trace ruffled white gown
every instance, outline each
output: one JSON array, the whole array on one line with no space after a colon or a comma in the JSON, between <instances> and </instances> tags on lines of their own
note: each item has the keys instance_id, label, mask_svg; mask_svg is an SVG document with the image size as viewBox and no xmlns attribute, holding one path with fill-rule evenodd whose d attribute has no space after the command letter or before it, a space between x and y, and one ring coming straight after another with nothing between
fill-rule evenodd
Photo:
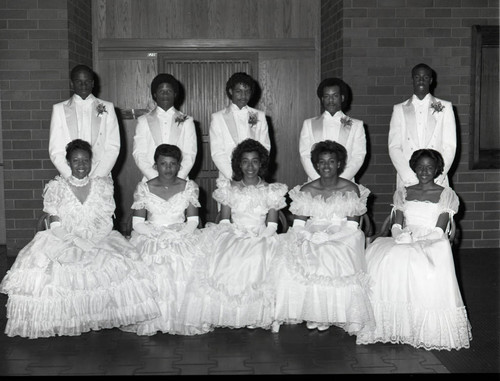
<instances>
[{"instance_id":1,"label":"ruffled white gown","mask_svg":"<svg viewBox=\"0 0 500 381\"><path fill-rule=\"evenodd\" d=\"M268 238L258 236L266 227L266 215L270 209L278 210L286 206L285 195L288 189L285 184L275 183L264 186L249 186L244 188L232 187L229 181L223 180L218 183L218 187L213 193L213 198L218 202L231 207L232 224L208 224L202 231L200 242L202 250L206 253L205 274L192 284L192 293L187 298L186 311L203 306L202 320L214 326L236 328L248 326L270 329L273 321L274 307L275 263L279 245L276 233Z\"/></svg>"},{"instance_id":2,"label":"ruffled white gown","mask_svg":"<svg viewBox=\"0 0 500 381\"><path fill-rule=\"evenodd\" d=\"M157 300L161 310L161 316L155 319L122 329L129 332L135 332L139 335L153 335L158 332L183 335L194 335L208 332L213 329L208 325L203 325L200 321L200 312L193 308L193 314L187 322L185 317L180 316L179 311L183 302L187 285L202 269L194 267L197 258L203 255L198 246L198 238L200 233L198 229L192 234L188 234L181 232L185 225L185 212L190 204L200 207L198 199L199 193L198 185L193 180L188 180L185 189L166 200L150 192L148 185L144 182L140 182L136 187L132 209L146 209L148 213L147 225L151 227L152 231L150 235L140 234L133 230L129 241L136 247L142 258L149 268L159 292Z\"/></svg>"},{"instance_id":3,"label":"ruffled white gown","mask_svg":"<svg viewBox=\"0 0 500 381\"><path fill-rule=\"evenodd\" d=\"M364 252L365 238L362 230L346 226L347 216L358 216L366 213L366 204L369 190L359 184L360 197L354 192L335 192L326 199L320 196L313 197L310 193L300 191L300 185L288 192L291 199L290 210L294 215L310 216L303 229L292 227L287 233L280 236L284 262L280 266L277 288L275 319L281 323L293 324L305 321L325 326L335 325L340 327L350 334L354 334L364 327L373 327L373 313L369 298L369 278L367 274Z\"/></svg>"},{"instance_id":4,"label":"ruffled white gown","mask_svg":"<svg viewBox=\"0 0 500 381\"><path fill-rule=\"evenodd\" d=\"M412 233L415 242L404 244L397 244L392 237L379 237L367 249L366 254L368 271L374 281L372 301L376 322L376 330L369 332L362 331L357 338L357 344L366 344L378 342L408 344L417 348L423 348L427 350L446 350L468 348L471 338L471 328L459 289L456 277L451 246L446 236L440 239L428 240L418 240L418 238L430 232L435 226L440 214L447 213L452 217L458 211L459 201L457 196L451 188L444 188L438 203L406 200L406 187L395 191L393 209L401 210L405 216L406 225Z\"/></svg>"},{"instance_id":5,"label":"ruffled white gown","mask_svg":"<svg viewBox=\"0 0 500 381\"><path fill-rule=\"evenodd\" d=\"M33 338L56 336L76 336L88 331L121 326L151 319L159 315L159 308L155 300L156 290L146 266L142 263L136 250L118 231L113 230L112 216L115 209L112 180L108 178L96 178L91 180L91 188L87 199L82 204L75 196L66 180L58 176L46 185L44 192L44 212L60 217L62 226L70 233L89 240L96 246L86 252L70 241L64 241L55 236L50 229L38 232L30 243L20 251L14 263L0 284L0 291L8 295L6 335Z\"/></svg>"}]
</instances>

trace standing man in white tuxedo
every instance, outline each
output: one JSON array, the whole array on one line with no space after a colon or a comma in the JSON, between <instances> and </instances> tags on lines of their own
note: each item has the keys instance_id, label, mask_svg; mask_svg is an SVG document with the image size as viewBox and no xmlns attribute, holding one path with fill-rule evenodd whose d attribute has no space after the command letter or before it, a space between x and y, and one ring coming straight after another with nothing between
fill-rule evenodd
<instances>
[{"instance_id":1,"label":"standing man in white tuxedo","mask_svg":"<svg viewBox=\"0 0 500 381\"><path fill-rule=\"evenodd\" d=\"M226 93L231 102L229 106L224 109L212 114L209 130L211 156L214 163L219 171L219 179L232 179L231 157L233 149L242 141L249 138L259 141L269 152L271 147L268 126L265 116L265 112L249 107L248 104L254 92L255 87L255 83L252 77L245 73L241 72L237 72L230 77L226 84Z\"/></svg>"},{"instance_id":2,"label":"standing man in white tuxedo","mask_svg":"<svg viewBox=\"0 0 500 381\"><path fill-rule=\"evenodd\" d=\"M301 162L308 177L308 181L314 180L320 177L313 165L311 161L311 151L314 144L320 141L329 140L335 141L345 147L347 151L347 157L345 169L339 177L355 182L355 176L363 164L366 154L366 139L363 121L352 118L343 113L343 109L347 103L348 99L348 88L344 81L338 78L327 78L320 83L317 89L317 95L321 102L324 112L319 116L304 120L299 139L299 150Z\"/></svg>"},{"instance_id":3,"label":"standing man in white tuxedo","mask_svg":"<svg viewBox=\"0 0 500 381\"><path fill-rule=\"evenodd\" d=\"M110 176L120 151L120 136L119 127L113 103L96 98L92 93L94 85L94 72L86 65L76 65L70 73L70 86L74 93L72 97L65 101L53 105L50 127L49 146L50 159L61 175L65 178L71 177L71 171L66 158L66 145L76 139L81 139L90 143L93 151L92 164L92 169L89 176L94 177Z\"/></svg>"},{"instance_id":4,"label":"standing man in white tuxedo","mask_svg":"<svg viewBox=\"0 0 500 381\"><path fill-rule=\"evenodd\" d=\"M409 160L413 152L420 149L434 149L442 154L444 161L444 172L434 180L436 184L443 186L450 186L447 175L455 157L456 149L456 126L452 103L432 96L430 92L430 87L433 82L433 71L428 65L421 63L413 67L411 72L413 87L413 96L404 102L394 105L390 125L388 140L388 147L391 160L397 172L397 188L417 184L418 180L416 175L409 165Z\"/></svg>"},{"instance_id":5,"label":"standing man in white tuxedo","mask_svg":"<svg viewBox=\"0 0 500 381\"><path fill-rule=\"evenodd\" d=\"M137 166L143 175L143 182L159 176L154 166L154 156L156 148L161 144L169 144L178 146L182 153L182 159L178 177L186 180L195 162L198 147L194 119L176 109L174 104L179 94L179 84L176 78L170 74L160 73L153 80L151 84L151 92L153 99L156 103L156 107L148 113L139 117L136 128L133 143L133 156Z\"/></svg>"}]
</instances>

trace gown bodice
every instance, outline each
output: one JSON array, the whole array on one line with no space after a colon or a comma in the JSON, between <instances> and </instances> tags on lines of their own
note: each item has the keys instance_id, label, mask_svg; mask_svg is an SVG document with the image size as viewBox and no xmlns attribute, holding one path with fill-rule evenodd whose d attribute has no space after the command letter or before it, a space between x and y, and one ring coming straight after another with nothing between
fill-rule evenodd
<instances>
[{"instance_id":1,"label":"gown bodice","mask_svg":"<svg viewBox=\"0 0 500 381\"><path fill-rule=\"evenodd\" d=\"M132 205L132 209L146 209L148 212L148 221L156 225L167 226L178 223L183 223L185 220L185 211L191 203L196 207L201 207L198 200L199 192L199 186L192 180L187 180L185 189L166 200L150 192L148 185L144 182L138 183L134 195L134 201Z\"/></svg>"}]
</instances>

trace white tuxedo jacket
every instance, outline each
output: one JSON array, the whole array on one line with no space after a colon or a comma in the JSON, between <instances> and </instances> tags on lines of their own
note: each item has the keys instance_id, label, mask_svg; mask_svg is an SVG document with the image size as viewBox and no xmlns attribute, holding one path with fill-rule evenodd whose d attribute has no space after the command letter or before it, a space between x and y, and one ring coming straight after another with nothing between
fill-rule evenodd
<instances>
[{"instance_id":1,"label":"white tuxedo jacket","mask_svg":"<svg viewBox=\"0 0 500 381\"><path fill-rule=\"evenodd\" d=\"M334 115L335 121L334 131L323 126L324 114L316 117L304 120L299 139L299 147L300 159L309 181L315 180L320 177L313 165L311 161L311 150L313 145L319 141L328 140L334 140L345 147L347 152L347 159L345 168L340 177L355 182L355 176L363 164L366 154L366 139L363 121L347 117L341 110ZM351 126L342 126L341 119L346 117L352 121ZM338 135L338 139L333 138Z\"/></svg>"},{"instance_id":2,"label":"white tuxedo jacket","mask_svg":"<svg viewBox=\"0 0 500 381\"><path fill-rule=\"evenodd\" d=\"M113 103L96 98L92 95L89 96L95 99L92 106L91 127L91 139L90 143L93 151L92 168L89 177L99 177L108 176L116 162L120 149L120 136L119 127ZM66 145L73 140L79 138L77 121L76 106L74 96L67 100L53 105L50 127L49 144L49 151L50 159L61 175L66 178L71 175L71 170L66 159ZM97 106L102 103L105 107L106 111L98 115Z\"/></svg>"},{"instance_id":3,"label":"white tuxedo jacket","mask_svg":"<svg viewBox=\"0 0 500 381\"><path fill-rule=\"evenodd\" d=\"M390 125L388 140L388 147L391 160L397 172L397 188L404 186L408 186L419 183L417 177L409 165L409 161L413 152L422 148L434 149L442 154L444 161L444 173L435 179L436 183L443 186L449 186L448 178L447 174L453 162L456 151L456 127L452 104L453 103L430 96L430 104L440 102L444 108L439 112L433 112L434 108L429 110L425 132L425 144L421 145L419 141L416 124L415 108L412 103L412 97L404 102L394 105Z\"/></svg>"},{"instance_id":4,"label":"white tuxedo jacket","mask_svg":"<svg viewBox=\"0 0 500 381\"><path fill-rule=\"evenodd\" d=\"M186 120L182 122L175 122L175 118L186 115L175 109L173 116L168 141L163 141L163 136L160 121L158 117L158 107L155 107L152 111L138 118L137 124L133 141L133 150L132 154L136 164L144 176L143 180L149 180L158 176L157 170L153 168L154 162L154 154L157 147L161 144L169 144L178 146L182 153L182 158L181 167L177 176L186 180L194 164L197 153L197 137L193 118L189 115Z\"/></svg>"},{"instance_id":5,"label":"white tuxedo jacket","mask_svg":"<svg viewBox=\"0 0 500 381\"><path fill-rule=\"evenodd\" d=\"M231 158L233 149L242 141L249 138L259 141L269 152L271 147L267 122L265 117L265 113L259 110L249 107L249 112L257 113L257 123L253 126L248 125L248 129L242 132L238 130L231 108L228 107L211 115L211 121L209 129L211 156L214 163L219 171L219 179L225 178L230 180L232 176Z\"/></svg>"}]
</instances>

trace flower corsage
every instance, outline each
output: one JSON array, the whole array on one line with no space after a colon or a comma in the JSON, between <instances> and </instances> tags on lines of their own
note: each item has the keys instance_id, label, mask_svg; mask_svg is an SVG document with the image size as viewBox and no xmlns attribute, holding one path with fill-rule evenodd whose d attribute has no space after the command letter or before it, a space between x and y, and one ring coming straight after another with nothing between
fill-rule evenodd
<instances>
[{"instance_id":1,"label":"flower corsage","mask_svg":"<svg viewBox=\"0 0 500 381\"><path fill-rule=\"evenodd\" d=\"M180 114L176 116L175 121L176 122L178 126L182 123L186 121L188 119L188 115L181 113Z\"/></svg>"},{"instance_id":2,"label":"flower corsage","mask_svg":"<svg viewBox=\"0 0 500 381\"><path fill-rule=\"evenodd\" d=\"M103 113L108 113L108 112L105 105L103 103L99 103L96 108L97 114L97 116L102 116Z\"/></svg>"},{"instance_id":3,"label":"flower corsage","mask_svg":"<svg viewBox=\"0 0 500 381\"><path fill-rule=\"evenodd\" d=\"M342 117L340 121L342 126L348 129L352 126L352 119L346 116L344 117Z\"/></svg>"},{"instance_id":4,"label":"flower corsage","mask_svg":"<svg viewBox=\"0 0 500 381\"><path fill-rule=\"evenodd\" d=\"M430 106L433 110L433 115L436 112L440 112L445 108L440 101L436 102L433 102Z\"/></svg>"},{"instance_id":5,"label":"flower corsage","mask_svg":"<svg viewBox=\"0 0 500 381\"><path fill-rule=\"evenodd\" d=\"M249 115L248 122L250 126L250 127L254 127L257 124L258 120L258 114L255 112L249 112Z\"/></svg>"}]
</instances>

